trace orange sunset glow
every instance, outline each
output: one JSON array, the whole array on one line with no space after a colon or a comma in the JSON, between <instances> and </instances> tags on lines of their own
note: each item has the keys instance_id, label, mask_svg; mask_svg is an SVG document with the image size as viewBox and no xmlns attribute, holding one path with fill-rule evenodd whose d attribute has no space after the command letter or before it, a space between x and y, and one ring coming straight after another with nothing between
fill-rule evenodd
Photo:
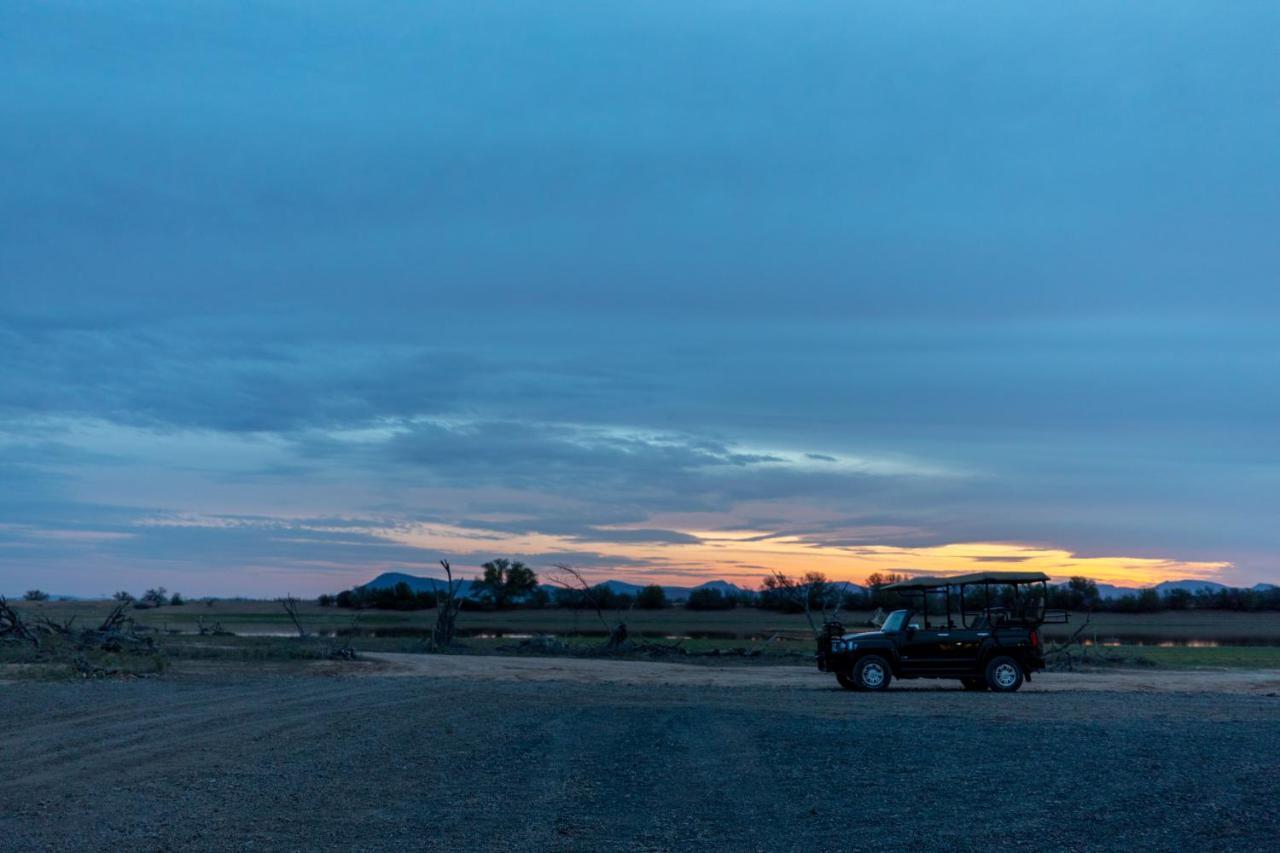
<instances>
[{"instance_id":1,"label":"orange sunset glow","mask_svg":"<svg viewBox=\"0 0 1280 853\"><path fill-rule=\"evenodd\" d=\"M1062 548L1007 542L971 542L922 547L903 547L883 545L829 546L798 537L748 530L681 531L700 540L694 543L644 544L574 540L543 534L515 535L435 526L383 531L381 535L401 543L446 554L473 554L481 561L498 552L532 553L566 551L588 547L601 555L604 564L614 557L618 566L594 566L587 571L602 580L608 577L675 584L719 578L751 587L772 570L796 575L819 570L833 580L859 582L873 572L901 572L940 575L1004 568L1043 572L1060 581L1079 574L1104 583L1138 587L1173 579L1215 579L1231 563L1186 561L1120 556L1078 556ZM643 571L627 570L632 563L645 565Z\"/></svg>"}]
</instances>

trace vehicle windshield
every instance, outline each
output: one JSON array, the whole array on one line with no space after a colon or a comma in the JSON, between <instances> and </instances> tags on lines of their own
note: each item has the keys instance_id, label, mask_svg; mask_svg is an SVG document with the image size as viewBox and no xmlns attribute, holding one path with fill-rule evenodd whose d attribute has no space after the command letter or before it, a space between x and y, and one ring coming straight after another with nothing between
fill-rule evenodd
<instances>
[{"instance_id":1,"label":"vehicle windshield","mask_svg":"<svg viewBox=\"0 0 1280 853\"><path fill-rule=\"evenodd\" d=\"M909 610L898 610L891 613L887 616L880 629L885 632L896 632L903 629L910 614Z\"/></svg>"}]
</instances>

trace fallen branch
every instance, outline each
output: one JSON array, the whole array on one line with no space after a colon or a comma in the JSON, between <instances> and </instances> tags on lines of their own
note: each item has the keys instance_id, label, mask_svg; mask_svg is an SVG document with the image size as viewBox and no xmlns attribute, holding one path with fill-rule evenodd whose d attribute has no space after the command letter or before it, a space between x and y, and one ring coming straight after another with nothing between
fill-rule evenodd
<instances>
[{"instance_id":1,"label":"fallen branch","mask_svg":"<svg viewBox=\"0 0 1280 853\"><path fill-rule=\"evenodd\" d=\"M0 595L0 641L30 642L38 648L40 644L38 636L26 626L18 612L12 609L4 597Z\"/></svg>"}]
</instances>

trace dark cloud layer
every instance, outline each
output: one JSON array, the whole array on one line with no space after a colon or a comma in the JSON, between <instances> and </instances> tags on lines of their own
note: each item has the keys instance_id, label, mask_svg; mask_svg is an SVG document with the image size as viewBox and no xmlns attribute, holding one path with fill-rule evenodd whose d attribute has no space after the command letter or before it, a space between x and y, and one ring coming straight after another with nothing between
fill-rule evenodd
<instances>
[{"instance_id":1,"label":"dark cloud layer","mask_svg":"<svg viewBox=\"0 0 1280 853\"><path fill-rule=\"evenodd\" d=\"M83 561L225 573L434 563L421 547L387 542L380 524L425 523L582 543L582 560L603 560L591 543L695 545L699 538L653 516L722 513L747 529L794 533L834 547L864 542L862 527L894 545L1010 540L1054 543L1077 552L1230 561L1242 581L1280 576L1280 540L1271 507L1280 479L1277 253L1280 11L1259 5L1223 11L1188 2L1147 9L1091 2L1063 11L1001 3L945 4L914 12L893 4L726 7L673 4L508 5L482 13L463 3L348 10L322 5L100 7L50 2L1 8L0 191L0 526L0 588ZM212 517L347 518L354 532L278 536L262 525L140 527L140 520L187 511Z\"/></svg>"}]
</instances>

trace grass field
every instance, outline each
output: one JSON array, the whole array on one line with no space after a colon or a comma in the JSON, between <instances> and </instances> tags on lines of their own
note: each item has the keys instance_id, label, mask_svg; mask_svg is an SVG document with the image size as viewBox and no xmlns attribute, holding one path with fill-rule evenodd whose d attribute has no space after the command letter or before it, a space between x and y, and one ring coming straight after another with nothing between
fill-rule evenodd
<instances>
[{"instance_id":1,"label":"grass field","mask_svg":"<svg viewBox=\"0 0 1280 853\"><path fill-rule=\"evenodd\" d=\"M139 624L151 629L168 660L290 661L323 659L350 637L353 645L364 651L423 652L427 647L425 635L434 623L436 611L352 611L305 602L300 605L300 618L312 637L302 641L278 602L231 599L191 602L183 606L128 611ZM1082 635L1098 645L1111 664L1173 668L1280 668L1280 613L1187 612L1135 615L1095 614ZM812 653L812 639L805 616L742 608L730 611L700 612L671 608L657 611L633 611L627 618L632 637L638 642L676 647L682 659L720 661L752 652L751 662L805 664ZM562 609L462 613L459 618L462 651L473 653L583 653L598 645L603 628L594 612ZM113 606L107 601L15 603L30 622L42 616L61 622L74 618L76 628L97 624ZM0 662L31 665L49 657L7 644L0 648ZM1046 638L1063 637L1080 626L1086 615L1074 613L1070 624L1045 626ZM842 614L846 626L853 631L867 624L870 613ZM218 625L233 636L196 636L199 624ZM102 664L111 668L132 666L125 656L113 656ZM544 647L531 638L554 636L554 645Z\"/></svg>"},{"instance_id":2,"label":"grass field","mask_svg":"<svg viewBox=\"0 0 1280 853\"><path fill-rule=\"evenodd\" d=\"M1269 642L1280 646L1280 612L1239 613L1222 611L1173 611L1153 614L1093 614L1085 634L1104 640L1110 638L1142 643L1198 641L1240 645ZM672 608L655 611L632 610L627 619L631 633L653 638L684 636L745 640L777 633L809 637L808 623L802 614L783 614L751 608L706 612ZM293 633L290 621L277 601L224 599L192 602L182 606L128 611L139 623L163 631L195 632L198 621L219 622L229 631L246 634ZM458 628L466 632L511 633L595 633L603 629L593 612L585 610L549 609L461 613ZM435 610L412 611L346 610L302 601L299 612L309 631L334 631L355 627L363 629L428 628L435 622ZM13 603L25 613L63 620L74 616L82 622L101 618L113 605L105 601ZM1077 629L1086 616L1076 612L1068 625L1047 625L1042 629L1048 638L1065 636ZM841 613L841 619L851 631L867 624L870 612Z\"/></svg>"}]
</instances>

